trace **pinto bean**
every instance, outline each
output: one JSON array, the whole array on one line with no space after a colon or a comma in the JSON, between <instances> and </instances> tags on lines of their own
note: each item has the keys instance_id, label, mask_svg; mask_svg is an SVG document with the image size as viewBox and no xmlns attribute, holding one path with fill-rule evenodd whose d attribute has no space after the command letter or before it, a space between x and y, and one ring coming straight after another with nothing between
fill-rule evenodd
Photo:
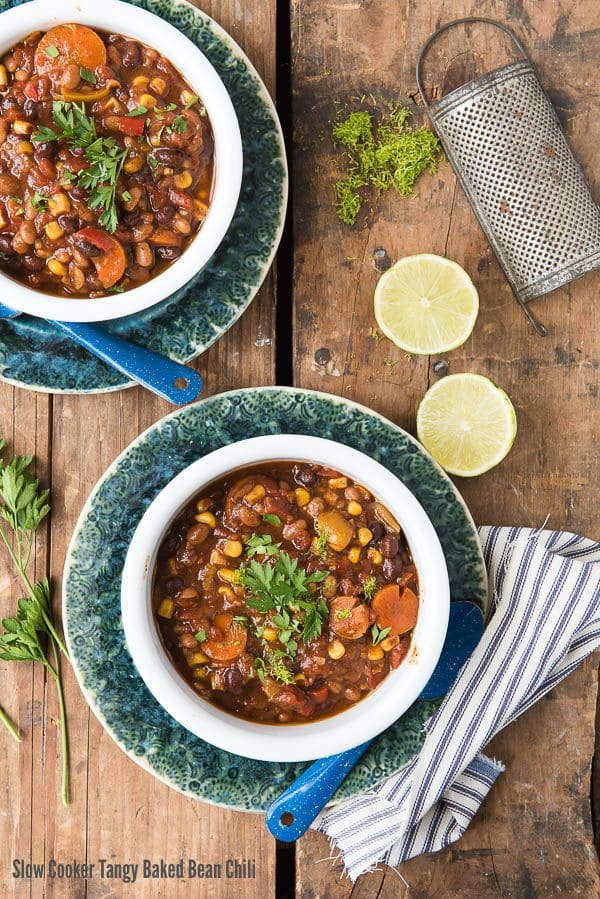
<instances>
[{"instance_id":1,"label":"pinto bean","mask_svg":"<svg viewBox=\"0 0 600 899\"><path fill-rule=\"evenodd\" d=\"M74 63L73 63L66 66L61 77L61 87L67 90L75 90L79 85L81 80L80 67Z\"/></svg>"},{"instance_id":2,"label":"pinto bean","mask_svg":"<svg viewBox=\"0 0 600 899\"><path fill-rule=\"evenodd\" d=\"M154 262L154 252L148 242L144 241L136 245L135 254L136 262L141 266L145 268L151 268Z\"/></svg>"},{"instance_id":3,"label":"pinto bean","mask_svg":"<svg viewBox=\"0 0 600 899\"><path fill-rule=\"evenodd\" d=\"M0 174L0 195L8 196L12 196L16 195L19 189L19 183L17 178L10 174Z\"/></svg>"}]
</instances>

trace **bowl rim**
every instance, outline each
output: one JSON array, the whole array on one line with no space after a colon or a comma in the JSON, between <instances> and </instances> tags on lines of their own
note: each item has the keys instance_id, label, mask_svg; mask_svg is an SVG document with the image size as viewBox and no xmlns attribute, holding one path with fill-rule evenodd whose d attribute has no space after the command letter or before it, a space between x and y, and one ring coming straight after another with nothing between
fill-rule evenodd
<instances>
[{"instance_id":1,"label":"bowl rim","mask_svg":"<svg viewBox=\"0 0 600 899\"><path fill-rule=\"evenodd\" d=\"M204 223L182 255L158 275L145 284L122 293L101 298L67 298L39 292L0 271L0 286L7 306L37 317L66 321L107 321L140 312L163 301L188 283L210 260L225 236L237 207L243 176L243 150L240 128L232 101L217 71L202 51L183 32L148 10L117 0L104 0L100 5L91 0L53 0L52 5L43 0L31 0L27 3L3 12L0 51L11 47L37 26L43 30L65 21L75 21L103 31L112 30L158 49L170 60L176 59L175 67L200 97L207 110L215 141L214 154L215 169L212 200Z\"/></svg>"},{"instance_id":2,"label":"bowl rim","mask_svg":"<svg viewBox=\"0 0 600 899\"><path fill-rule=\"evenodd\" d=\"M439 660L448 624L450 593L445 557L433 525L413 493L392 473L362 452L328 439L303 435L281 434L255 437L223 446L190 464L164 487L146 510L133 535L126 555L121 584L121 608L127 648L139 673L158 703L186 729L221 749L270 762L303 761L344 751L375 737L398 719L420 695ZM379 496L401 524L420 575L420 609L409 656L372 693L352 707L336 715L305 724L273 725L250 722L222 710L197 695L175 668L163 646L151 608L151 589L157 550L166 529L184 505L207 484L228 472L262 462L278 460L310 461L335 466ZM402 700L392 695L395 690Z\"/></svg>"}]
</instances>

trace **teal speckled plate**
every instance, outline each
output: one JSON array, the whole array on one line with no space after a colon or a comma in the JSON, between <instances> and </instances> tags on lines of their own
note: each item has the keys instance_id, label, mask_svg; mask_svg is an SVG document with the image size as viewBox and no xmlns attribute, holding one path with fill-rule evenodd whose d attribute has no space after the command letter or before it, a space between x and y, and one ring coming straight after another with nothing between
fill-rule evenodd
<instances>
[{"instance_id":1,"label":"teal speckled plate","mask_svg":"<svg viewBox=\"0 0 600 899\"><path fill-rule=\"evenodd\" d=\"M485 611L487 602L487 577L476 530L468 510L451 481L409 434L369 409L337 397L293 388L269 387L235 391L213 397L168 415L136 439L107 470L87 501L74 532L65 567L63 606L64 625L75 671L83 691L94 713L127 755L170 786L202 800L242 810L260 811L268 806L306 767L306 763L267 763L227 754L188 732L164 711L140 680L126 647L120 612L121 573L130 540L145 510L168 481L199 457L237 440L263 434L292 433L317 435L352 446L382 463L405 483L425 508L440 538L447 560L452 598L477 602ZM354 796L395 772L417 752L423 740L422 725L437 705L419 700L397 723L378 737L338 791L339 798Z\"/></svg>"},{"instance_id":2,"label":"teal speckled plate","mask_svg":"<svg viewBox=\"0 0 600 899\"><path fill-rule=\"evenodd\" d=\"M141 6L177 27L204 52L221 77L231 97L238 116L243 141L244 171L239 204L227 235L208 265L184 287L163 302L137 314L105 323L107 329L181 362L186 362L205 351L231 327L248 306L266 277L281 237L286 209L288 185L284 143L276 111L267 90L247 57L227 33L208 16L183 0L127 0L135 6ZM34 390L71 393L91 393L123 389L133 383L41 320L26 316L0 322L0 379ZM0 0L0 12L22 4L25 0Z\"/></svg>"}]
</instances>

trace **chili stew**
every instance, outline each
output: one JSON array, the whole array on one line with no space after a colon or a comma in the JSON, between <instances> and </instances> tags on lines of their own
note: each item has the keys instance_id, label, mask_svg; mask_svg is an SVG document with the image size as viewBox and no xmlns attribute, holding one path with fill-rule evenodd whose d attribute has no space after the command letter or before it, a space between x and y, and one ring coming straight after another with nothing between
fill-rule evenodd
<instances>
[{"instance_id":1,"label":"chili stew","mask_svg":"<svg viewBox=\"0 0 600 899\"><path fill-rule=\"evenodd\" d=\"M274 462L238 471L206 487L174 520L159 549L153 585L153 606L164 646L182 676L202 697L229 712L249 720L272 724L306 722L339 713L365 697L407 656L419 609L418 575L400 527L386 507L360 485L338 471L315 464Z\"/></svg>"},{"instance_id":2,"label":"chili stew","mask_svg":"<svg viewBox=\"0 0 600 899\"><path fill-rule=\"evenodd\" d=\"M32 33L0 58L0 269L33 289L61 296L93 298L134 288L159 274L184 252L204 221L210 205L214 163L214 145L211 126L201 100L171 62L154 49L120 34L100 32L79 24L61 24L44 33Z\"/></svg>"}]
</instances>

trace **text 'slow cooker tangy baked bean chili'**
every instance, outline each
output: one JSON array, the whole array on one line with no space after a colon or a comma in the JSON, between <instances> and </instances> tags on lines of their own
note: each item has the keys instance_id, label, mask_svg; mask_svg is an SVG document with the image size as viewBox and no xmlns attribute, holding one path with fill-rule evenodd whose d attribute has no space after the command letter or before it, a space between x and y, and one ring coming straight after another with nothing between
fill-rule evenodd
<instances>
[{"instance_id":1,"label":"text 'slow cooker tangy baked bean chili'","mask_svg":"<svg viewBox=\"0 0 600 899\"><path fill-rule=\"evenodd\" d=\"M201 696L228 711L246 719L273 724L305 722L338 713L368 695L407 655L419 609L418 575L400 528L387 509L365 489L337 471L312 464L275 462L236 472L205 488L176 518L160 546L153 588L153 605L164 644L178 670Z\"/></svg>"},{"instance_id":2,"label":"text 'slow cooker tangy baked bean chili'","mask_svg":"<svg viewBox=\"0 0 600 899\"><path fill-rule=\"evenodd\" d=\"M63 24L44 33L32 33L0 59L0 269L34 289L61 296L96 297L133 288L148 281L181 255L201 226L209 207L212 187L214 146L211 127L201 100L170 62L153 49L120 34L105 34L77 24Z\"/></svg>"}]
</instances>

